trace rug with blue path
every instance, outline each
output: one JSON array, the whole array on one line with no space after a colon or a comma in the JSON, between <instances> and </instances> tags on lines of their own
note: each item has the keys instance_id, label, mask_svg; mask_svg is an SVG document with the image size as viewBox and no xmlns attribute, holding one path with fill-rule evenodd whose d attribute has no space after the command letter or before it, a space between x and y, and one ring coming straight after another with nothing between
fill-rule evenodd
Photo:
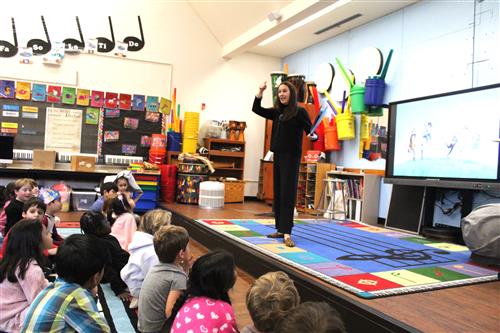
<instances>
[{"instance_id":1,"label":"rug with blue path","mask_svg":"<svg viewBox=\"0 0 500 333\"><path fill-rule=\"evenodd\" d=\"M497 280L499 272L495 269L470 262L470 252L467 247L455 244L441 242L386 229L355 222L320 219L296 219L292 237L297 246L293 248L286 247L281 240L267 238L266 235L274 232L274 219L203 219L198 222L224 235L330 283L364 298L371 298L431 290Z\"/></svg>"}]
</instances>

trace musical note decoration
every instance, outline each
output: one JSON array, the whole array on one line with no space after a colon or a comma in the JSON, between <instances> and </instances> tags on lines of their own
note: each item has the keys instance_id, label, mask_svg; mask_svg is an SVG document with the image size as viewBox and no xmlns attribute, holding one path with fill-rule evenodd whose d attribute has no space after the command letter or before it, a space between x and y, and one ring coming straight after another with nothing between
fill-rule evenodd
<instances>
[{"instance_id":1,"label":"musical note decoration","mask_svg":"<svg viewBox=\"0 0 500 333\"><path fill-rule=\"evenodd\" d=\"M11 19L14 45L11 43L5 40L0 40L0 57L12 57L16 55L18 51L18 44L14 18L12 17Z\"/></svg>"},{"instance_id":2,"label":"musical note decoration","mask_svg":"<svg viewBox=\"0 0 500 333\"><path fill-rule=\"evenodd\" d=\"M103 37L97 37L98 45L98 52L105 53L111 52L114 49L115 45L115 39L113 29L112 21L110 16L108 16L109 26L110 26L111 40L107 38Z\"/></svg>"},{"instance_id":3,"label":"musical note decoration","mask_svg":"<svg viewBox=\"0 0 500 333\"><path fill-rule=\"evenodd\" d=\"M43 14L41 17L42 25L45 33L46 39L47 40L37 39L32 39L28 41L27 46L27 47L31 47L33 50L33 54L36 55L42 55L46 54L51 50L52 46L49 36L46 24L44 18Z\"/></svg>"},{"instance_id":4,"label":"musical note decoration","mask_svg":"<svg viewBox=\"0 0 500 333\"><path fill-rule=\"evenodd\" d=\"M138 21L140 33L140 39L136 37L132 36L125 37L123 41L128 44L128 51L132 51L135 52L140 50L144 47L145 43L145 42L142 25L140 16L138 16Z\"/></svg>"},{"instance_id":5,"label":"musical note decoration","mask_svg":"<svg viewBox=\"0 0 500 333\"><path fill-rule=\"evenodd\" d=\"M85 43L78 16L76 16L76 22L80 40L79 40L72 38L68 38L64 40L63 41L65 45L65 51L68 53L78 53L84 50L85 46Z\"/></svg>"}]
</instances>

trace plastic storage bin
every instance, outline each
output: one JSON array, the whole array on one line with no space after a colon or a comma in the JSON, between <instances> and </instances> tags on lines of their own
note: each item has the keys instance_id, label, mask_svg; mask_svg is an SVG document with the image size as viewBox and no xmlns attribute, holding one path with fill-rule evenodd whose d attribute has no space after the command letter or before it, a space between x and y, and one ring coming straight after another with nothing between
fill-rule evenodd
<instances>
[{"instance_id":1,"label":"plastic storage bin","mask_svg":"<svg viewBox=\"0 0 500 333\"><path fill-rule=\"evenodd\" d=\"M71 195L72 199L72 202L73 210L78 211L84 211L89 210L96 199L96 194L95 192L87 191L73 191Z\"/></svg>"}]
</instances>

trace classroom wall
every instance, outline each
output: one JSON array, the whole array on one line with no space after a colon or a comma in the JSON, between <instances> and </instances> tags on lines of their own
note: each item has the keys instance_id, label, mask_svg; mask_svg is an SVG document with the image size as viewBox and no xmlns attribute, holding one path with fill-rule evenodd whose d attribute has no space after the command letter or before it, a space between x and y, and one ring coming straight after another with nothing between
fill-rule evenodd
<instances>
[{"instance_id":1,"label":"classroom wall","mask_svg":"<svg viewBox=\"0 0 500 333\"><path fill-rule=\"evenodd\" d=\"M335 57L339 57L346 68L354 67L360 52L367 47L378 47L386 57L390 49L395 49L386 80L388 87L385 98L386 102L491 84L500 82L500 25L499 21L500 5L498 1L426 1L421 1L415 4L325 41L285 57L282 62L288 64L290 72L306 74L307 79L314 80L316 66L323 62L335 63ZM359 139L343 143L343 150L330 156L331 162L352 168L384 170L385 166L385 159L373 162L359 159L357 154ZM379 216L385 218L390 199L391 186L382 184L379 212Z\"/></svg>"},{"instance_id":2,"label":"classroom wall","mask_svg":"<svg viewBox=\"0 0 500 333\"><path fill-rule=\"evenodd\" d=\"M128 58L158 63L159 69L168 64L172 64L171 86L168 86L167 81L153 75L146 81L137 84L137 93L146 93L158 94L159 89L167 98L171 93L171 88L177 87L177 100L181 105L183 111L199 111L202 103L206 103L206 110L201 115L201 123L209 119L247 121L246 141L252 144L247 145L245 165L246 195L255 196L257 192L257 184L259 173L259 160L262 156L264 133L264 120L251 113L251 104L259 83L267 78L269 72L280 69L280 58L246 54L227 60L221 59L222 47L187 3L149 0L138 1L128 0L89 1L74 4L67 1L40 1L28 0L23 2L11 3L0 12L0 39L11 39L10 17L15 16L18 33L19 46L25 46L28 39L44 37L41 28L40 14L45 15L52 41L77 36L75 16L79 16L85 38L100 36L109 36L108 15L112 16L116 41L131 35L140 36L136 16L141 15L146 44L142 51L129 53ZM30 78L30 65L24 65L18 72L19 79ZM119 85L120 80L110 76L106 82L107 86ZM7 63L6 59L0 59L0 76ZM53 70L60 73L64 73L64 65ZM270 103L271 97L265 97L264 103ZM137 81L135 77L130 77L130 81ZM124 65L122 70L126 71L128 66ZM78 68L83 72L90 69Z\"/></svg>"}]
</instances>

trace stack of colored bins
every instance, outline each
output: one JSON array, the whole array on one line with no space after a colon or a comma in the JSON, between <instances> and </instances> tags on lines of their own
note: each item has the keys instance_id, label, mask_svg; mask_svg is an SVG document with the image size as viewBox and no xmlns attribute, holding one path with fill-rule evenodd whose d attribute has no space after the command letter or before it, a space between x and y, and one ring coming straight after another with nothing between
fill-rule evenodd
<instances>
[{"instance_id":1,"label":"stack of colored bins","mask_svg":"<svg viewBox=\"0 0 500 333\"><path fill-rule=\"evenodd\" d=\"M155 164L160 165L164 164L164 162L166 154L166 136L162 134L152 134L152 140L150 149L149 154L149 162Z\"/></svg>"},{"instance_id":2,"label":"stack of colored bins","mask_svg":"<svg viewBox=\"0 0 500 333\"><path fill-rule=\"evenodd\" d=\"M154 209L157 207L159 183L160 179L160 175L158 173L154 174L135 174L134 177L137 183L141 187L143 194L139 200L136 204L134 211L137 212L145 212L149 210Z\"/></svg>"},{"instance_id":3,"label":"stack of colored bins","mask_svg":"<svg viewBox=\"0 0 500 333\"><path fill-rule=\"evenodd\" d=\"M182 152L187 153L196 153L197 144L198 140L199 128L199 112L185 112L184 117L183 139L182 146Z\"/></svg>"},{"instance_id":4,"label":"stack of colored bins","mask_svg":"<svg viewBox=\"0 0 500 333\"><path fill-rule=\"evenodd\" d=\"M161 188L160 193L162 201L169 203L174 203L175 201L176 184L177 172L177 165L160 165L161 175Z\"/></svg>"}]
</instances>

